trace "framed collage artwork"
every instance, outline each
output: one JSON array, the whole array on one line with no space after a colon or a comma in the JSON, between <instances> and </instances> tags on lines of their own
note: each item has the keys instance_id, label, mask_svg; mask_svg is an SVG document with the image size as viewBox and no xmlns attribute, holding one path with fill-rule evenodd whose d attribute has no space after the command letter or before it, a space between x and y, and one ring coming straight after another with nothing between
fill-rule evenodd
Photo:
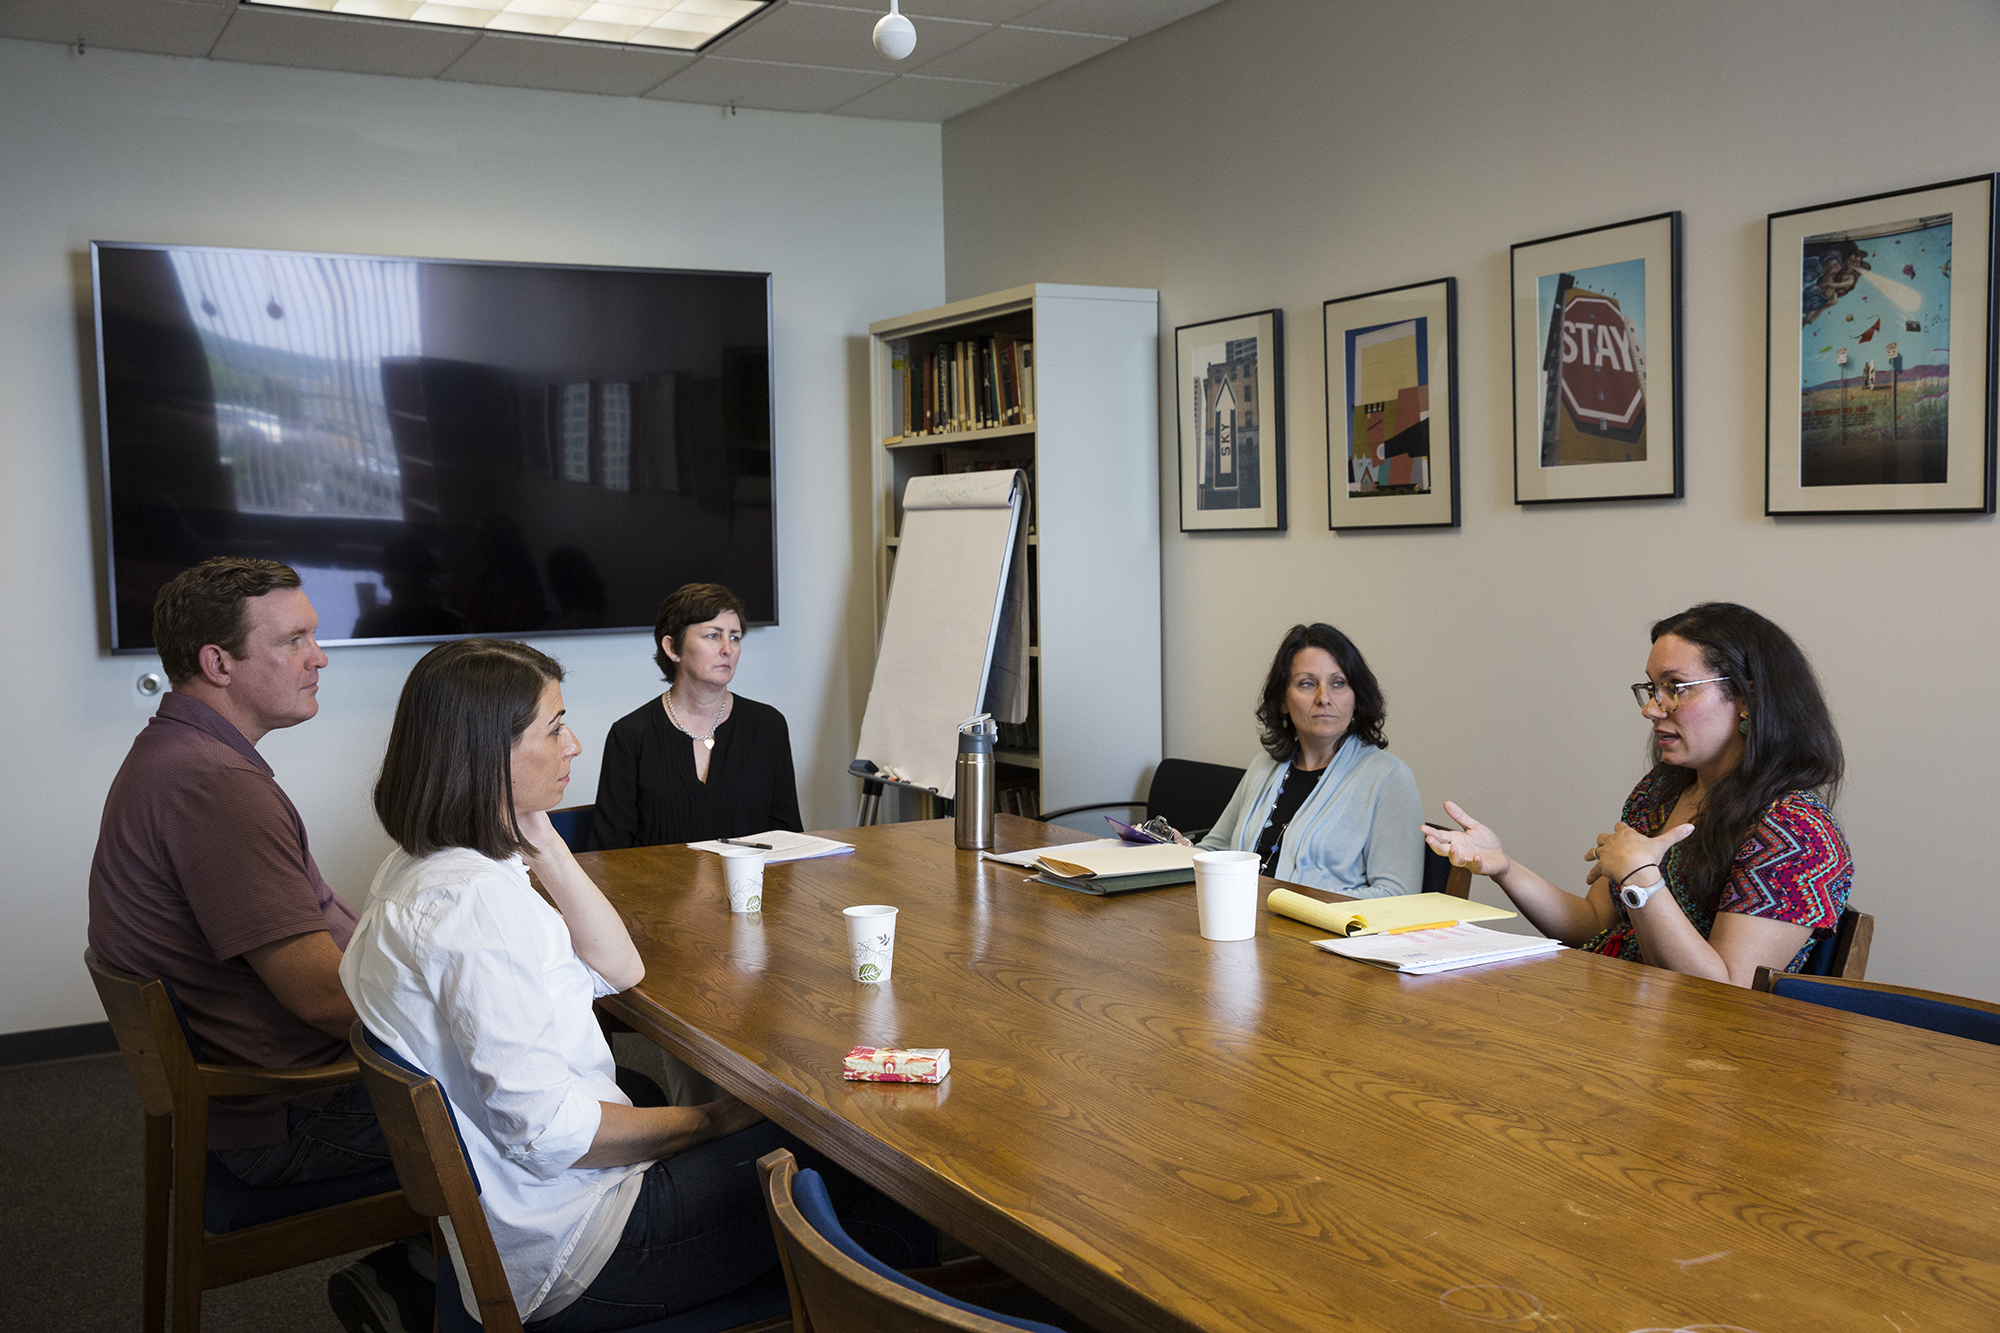
<instances>
[{"instance_id":1,"label":"framed collage artwork","mask_svg":"<svg viewBox=\"0 0 2000 1333\"><path fill-rule=\"evenodd\" d=\"M1334 530L1457 526L1459 522L1458 427L1456 395L1456 279L1448 278L1326 301L1323 306L1327 424L1329 527Z\"/></svg>"}]
</instances>

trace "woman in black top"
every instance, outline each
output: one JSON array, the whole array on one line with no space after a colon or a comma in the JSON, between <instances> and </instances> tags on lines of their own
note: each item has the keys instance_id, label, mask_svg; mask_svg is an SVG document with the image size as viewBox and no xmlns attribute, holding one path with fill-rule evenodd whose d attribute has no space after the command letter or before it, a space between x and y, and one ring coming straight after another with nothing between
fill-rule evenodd
<instances>
[{"instance_id":1,"label":"woman in black top","mask_svg":"<svg viewBox=\"0 0 2000 1333\"><path fill-rule=\"evenodd\" d=\"M740 653L744 606L732 592L718 584L688 584L663 601L655 624L656 659L669 685L666 692L613 724L605 743L589 849L598 850L737 837L774 829L802 830L787 725L779 710L733 694L729 688Z\"/></svg>"}]
</instances>

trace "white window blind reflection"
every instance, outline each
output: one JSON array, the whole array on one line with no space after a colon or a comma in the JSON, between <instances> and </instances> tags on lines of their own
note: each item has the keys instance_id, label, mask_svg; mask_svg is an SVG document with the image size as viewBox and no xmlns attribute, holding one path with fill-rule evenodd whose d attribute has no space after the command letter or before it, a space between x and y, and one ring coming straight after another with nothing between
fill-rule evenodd
<instances>
[{"instance_id":1,"label":"white window blind reflection","mask_svg":"<svg viewBox=\"0 0 2000 1333\"><path fill-rule=\"evenodd\" d=\"M174 251L168 255L206 354L215 394L220 460L234 475L238 507L241 512L402 519L401 471L382 384L381 360L420 355L417 264L405 260L335 261L313 256Z\"/></svg>"}]
</instances>

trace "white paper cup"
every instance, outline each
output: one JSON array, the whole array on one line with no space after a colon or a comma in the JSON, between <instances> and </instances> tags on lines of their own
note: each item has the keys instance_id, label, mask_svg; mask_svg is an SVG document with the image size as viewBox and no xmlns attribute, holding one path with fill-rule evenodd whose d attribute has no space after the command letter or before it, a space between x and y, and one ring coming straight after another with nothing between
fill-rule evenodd
<instances>
[{"instance_id":1,"label":"white paper cup","mask_svg":"<svg viewBox=\"0 0 2000 1333\"><path fill-rule=\"evenodd\" d=\"M864 905L843 909L849 943L853 976L856 981L867 983L887 982L891 976L896 925L897 907L882 905Z\"/></svg>"},{"instance_id":2,"label":"white paper cup","mask_svg":"<svg viewBox=\"0 0 2000 1333\"><path fill-rule=\"evenodd\" d=\"M719 849L724 859L730 911L734 913L759 912L761 907L766 852L761 849L726 845Z\"/></svg>"},{"instance_id":3,"label":"white paper cup","mask_svg":"<svg viewBox=\"0 0 2000 1333\"><path fill-rule=\"evenodd\" d=\"M1253 938L1256 928L1259 859L1253 851L1213 851L1194 854L1193 858L1199 930L1202 937L1209 940L1232 941Z\"/></svg>"}]
</instances>

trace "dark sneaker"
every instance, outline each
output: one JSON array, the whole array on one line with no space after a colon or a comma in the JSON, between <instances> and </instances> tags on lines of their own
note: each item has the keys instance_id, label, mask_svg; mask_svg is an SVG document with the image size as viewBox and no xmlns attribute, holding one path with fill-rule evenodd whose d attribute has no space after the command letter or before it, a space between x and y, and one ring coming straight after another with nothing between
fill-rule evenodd
<instances>
[{"instance_id":1,"label":"dark sneaker","mask_svg":"<svg viewBox=\"0 0 2000 1333\"><path fill-rule=\"evenodd\" d=\"M405 1244L395 1244L372 1253L329 1275L327 1293L333 1312L347 1333L428 1333L434 1322L435 1287L413 1271Z\"/></svg>"}]
</instances>

